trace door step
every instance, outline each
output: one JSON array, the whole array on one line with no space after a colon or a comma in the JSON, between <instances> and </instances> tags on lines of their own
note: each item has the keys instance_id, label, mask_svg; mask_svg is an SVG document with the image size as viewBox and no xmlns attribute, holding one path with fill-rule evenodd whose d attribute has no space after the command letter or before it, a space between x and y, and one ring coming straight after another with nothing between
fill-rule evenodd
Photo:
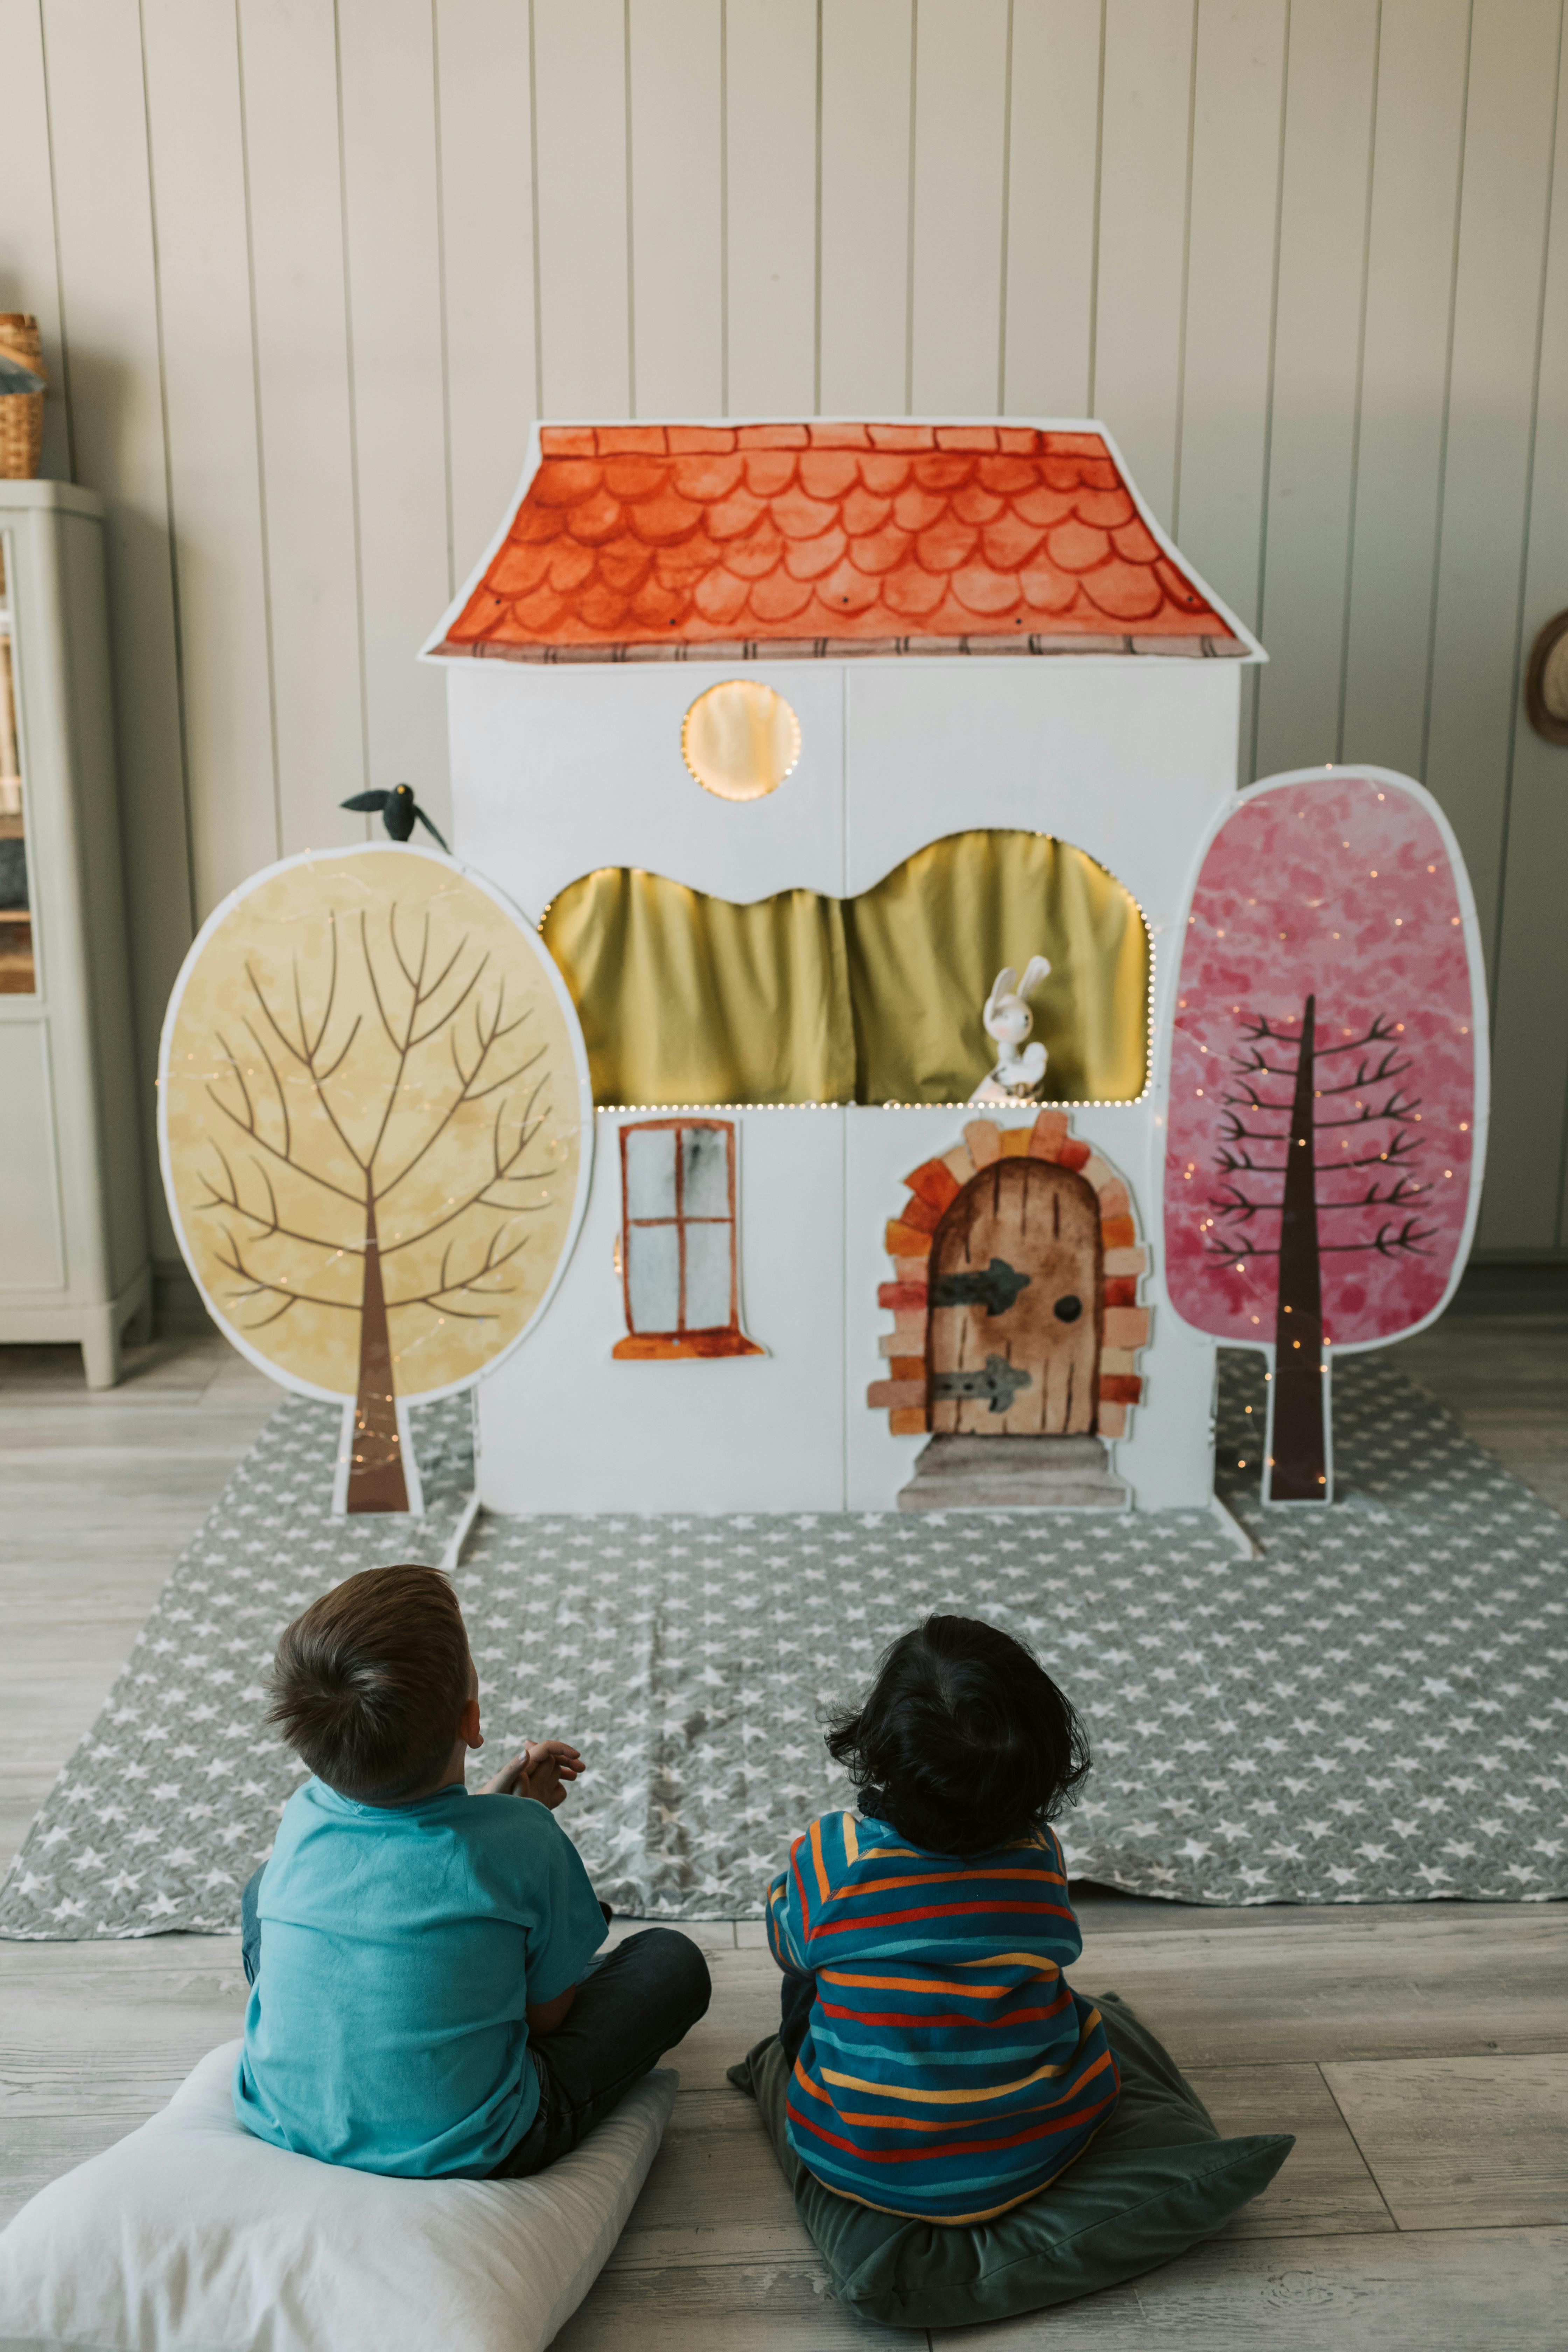
<instances>
[{"instance_id":1,"label":"door step","mask_svg":"<svg viewBox=\"0 0 1568 2352\"><path fill-rule=\"evenodd\" d=\"M936 1434L917 1457L914 1476L896 1498L900 1512L987 1508L1126 1508L1130 1498L1123 1482L1111 1471L1105 1444L1094 1436L986 1436Z\"/></svg>"}]
</instances>

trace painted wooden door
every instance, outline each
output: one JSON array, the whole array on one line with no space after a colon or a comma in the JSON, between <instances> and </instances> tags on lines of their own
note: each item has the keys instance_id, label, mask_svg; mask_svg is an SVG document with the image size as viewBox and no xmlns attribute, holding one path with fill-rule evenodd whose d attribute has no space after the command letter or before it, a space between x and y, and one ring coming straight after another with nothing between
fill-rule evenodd
<instances>
[{"instance_id":1,"label":"painted wooden door","mask_svg":"<svg viewBox=\"0 0 1568 2352\"><path fill-rule=\"evenodd\" d=\"M1023 1157L999 1160L974 1178L950 1205L935 1237L931 1260L927 1355L932 1428L937 1433L998 1435L1091 1433L1096 1427L1101 1291L1101 1248L1097 1196L1081 1176L1050 1162Z\"/></svg>"}]
</instances>

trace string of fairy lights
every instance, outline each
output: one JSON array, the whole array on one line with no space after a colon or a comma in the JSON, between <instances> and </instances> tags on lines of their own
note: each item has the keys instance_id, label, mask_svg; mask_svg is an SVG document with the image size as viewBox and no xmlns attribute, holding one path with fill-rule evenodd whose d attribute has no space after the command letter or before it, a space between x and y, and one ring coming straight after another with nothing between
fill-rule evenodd
<instances>
[{"instance_id":1,"label":"string of fairy lights","mask_svg":"<svg viewBox=\"0 0 1568 2352\"><path fill-rule=\"evenodd\" d=\"M874 1104L813 1100L771 1103L742 1100L595 1104L596 1117L622 1117L646 1111L672 1113L728 1112L959 1109L965 1108L1007 1109L1007 1104L973 1105L968 1097L915 1101L889 1099ZM1042 1110L1131 1109L1143 1105L1153 1094L1157 945L1145 908L1136 896L1099 860L1090 858L1124 895L1136 911L1148 950L1148 973L1145 1000L1143 1084L1135 1097L1048 1098L1032 1097L1019 1100L1016 1108L1037 1113ZM545 904L536 927L542 940L554 898ZM604 866L582 878L591 879L597 874L626 870ZM1055 836L1035 827L1036 839L1058 840ZM635 875L647 869L632 868Z\"/></svg>"}]
</instances>

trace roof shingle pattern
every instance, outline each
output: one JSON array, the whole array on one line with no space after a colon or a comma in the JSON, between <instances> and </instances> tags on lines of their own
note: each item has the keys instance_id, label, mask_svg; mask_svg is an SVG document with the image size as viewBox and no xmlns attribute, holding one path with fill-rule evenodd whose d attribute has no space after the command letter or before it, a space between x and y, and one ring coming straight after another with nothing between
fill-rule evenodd
<instances>
[{"instance_id":1,"label":"roof shingle pattern","mask_svg":"<svg viewBox=\"0 0 1568 2352\"><path fill-rule=\"evenodd\" d=\"M531 659L683 656L690 647L740 654L1116 649L1242 654L1244 644L1146 527L1101 436L1024 426L811 422L723 426L668 425L542 427L542 457L500 546L437 652Z\"/></svg>"}]
</instances>

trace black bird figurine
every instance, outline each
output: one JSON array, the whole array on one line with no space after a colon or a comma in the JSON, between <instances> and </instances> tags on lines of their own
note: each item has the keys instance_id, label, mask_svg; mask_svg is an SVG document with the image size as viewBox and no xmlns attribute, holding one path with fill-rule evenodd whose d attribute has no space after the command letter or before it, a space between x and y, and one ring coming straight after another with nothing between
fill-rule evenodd
<instances>
[{"instance_id":1,"label":"black bird figurine","mask_svg":"<svg viewBox=\"0 0 1568 2352\"><path fill-rule=\"evenodd\" d=\"M386 832L392 839L402 844L409 840L416 820L431 835L445 853L451 855L447 843L417 803L414 792L406 782L401 782L390 791L383 789L367 791L353 796L339 803L344 809L358 812L380 812Z\"/></svg>"}]
</instances>

